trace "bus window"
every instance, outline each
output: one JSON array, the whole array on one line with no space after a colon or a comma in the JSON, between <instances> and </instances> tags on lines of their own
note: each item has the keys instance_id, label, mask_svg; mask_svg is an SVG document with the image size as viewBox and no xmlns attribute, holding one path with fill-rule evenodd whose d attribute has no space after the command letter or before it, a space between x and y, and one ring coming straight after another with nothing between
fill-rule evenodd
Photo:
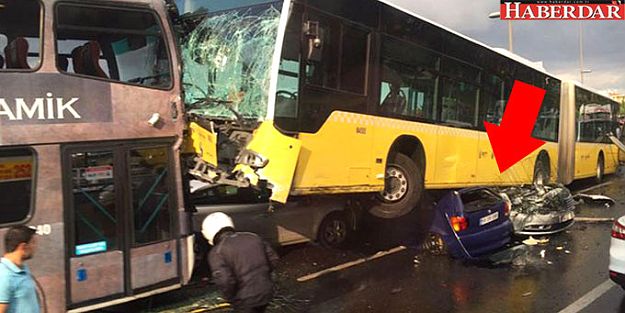
<instances>
[{"instance_id":1,"label":"bus window","mask_svg":"<svg viewBox=\"0 0 625 313\"><path fill-rule=\"evenodd\" d=\"M286 30L279 70L275 109L275 119L277 126L284 130L293 131L298 130L298 123L299 109L298 104L300 69L300 49L302 21L302 12L299 5L294 5Z\"/></svg>"},{"instance_id":2,"label":"bus window","mask_svg":"<svg viewBox=\"0 0 625 313\"><path fill-rule=\"evenodd\" d=\"M510 91L510 86L507 86L503 79L497 75L489 74L484 73L484 76L480 97L481 102L480 107L480 116L482 116L484 121L498 125L501 121ZM478 125L479 129L484 129L482 121Z\"/></svg>"},{"instance_id":3,"label":"bus window","mask_svg":"<svg viewBox=\"0 0 625 313\"><path fill-rule=\"evenodd\" d=\"M479 70L462 63L445 58L442 63L442 73L444 76L442 80L442 89L441 102L442 106L441 121L455 126L469 128L476 127L478 122L477 109L479 75Z\"/></svg>"},{"instance_id":4,"label":"bus window","mask_svg":"<svg viewBox=\"0 0 625 313\"><path fill-rule=\"evenodd\" d=\"M41 62L40 53L41 23L40 18L41 6L39 1L31 0L0 0L0 70L33 70L38 68Z\"/></svg>"},{"instance_id":5,"label":"bus window","mask_svg":"<svg viewBox=\"0 0 625 313\"><path fill-rule=\"evenodd\" d=\"M31 149L6 149L0 151L0 225L10 224L25 221L31 214L32 209L34 188L34 170L35 156Z\"/></svg>"},{"instance_id":6,"label":"bus window","mask_svg":"<svg viewBox=\"0 0 625 313\"><path fill-rule=\"evenodd\" d=\"M150 87L161 88L169 88L172 82L170 64L168 53L161 28L154 14L137 10L104 8L69 4L62 4L57 7L57 66L60 71L72 74L77 74Z\"/></svg>"},{"instance_id":7,"label":"bus window","mask_svg":"<svg viewBox=\"0 0 625 313\"><path fill-rule=\"evenodd\" d=\"M320 15L315 15L311 14L310 19L313 20L307 25L313 25L312 21L317 21L319 26L317 33L319 41L318 43L310 42L316 38L310 38L308 45L305 50L308 52L306 68L306 79L309 84L333 89L337 89L338 85L338 61L337 56L339 55L340 43L340 24L336 21ZM313 32L311 29L306 31Z\"/></svg>"},{"instance_id":8,"label":"bus window","mask_svg":"<svg viewBox=\"0 0 625 313\"><path fill-rule=\"evenodd\" d=\"M339 89L360 94L364 94L365 88L364 89L367 65L367 52L369 33L363 30L351 27L343 26L343 37L341 51L340 85Z\"/></svg>"},{"instance_id":9,"label":"bus window","mask_svg":"<svg viewBox=\"0 0 625 313\"><path fill-rule=\"evenodd\" d=\"M167 147L159 148L146 148L130 150L130 171L132 191L132 198L134 217L134 232L136 244L143 244L151 242L166 240L171 238L170 217L170 204L172 195L169 190L170 186L170 179L168 173L168 166L169 156Z\"/></svg>"},{"instance_id":10,"label":"bus window","mask_svg":"<svg viewBox=\"0 0 625 313\"><path fill-rule=\"evenodd\" d=\"M557 79L546 76L543 74L538 74L533 83L536 86L545 89L546 93L533 131L532 136L536 138L554 142L557 142L558 138L560 109L560 86L561 82Z\"/></svg>"},{"instance_id":11,"label":"bus window","mask_svg":"<svg viewBox=\"0 0 625 313\"><path fill-rule=\"evenodd\" d=\"M84 254L114 250L118 248L118 234L117 230L118 220L118 201L116 201L118 191L115 182L116 172L113 165L113 152L108 150L79 153L71 154L72 178L72 187L75 225L75 241L76 249L73 253L78 256ZM102 248L97 250L83 249L83 247L89 247L96 244Z\"/></svg>"},{"instance_id":12,"label":"bus window","mask_svg":"<svg viewBox=\"0 0 625 313\"><path fill-rule=\"evenodd\" d=\"M617 123L616 120L616 114L618 111L618 104L612 101L580 88L575 87L576 105L577 141L582 142L597 143L601 142L608 143L610 142L607 136L608 133L616 134Z\"/></svg>"},{"instance_id":13,"label":"bus window","mask_svg":"<svg viewBox=\"0 0 625 313\"><path fill-rule=\"evenodd\" d=\"M341 23L336 19L329 18L323 15L311 13L307 22L309 42L305 50L309 51L307 58L306 77L309 84L325 87L331 89L351 92L357 94L364 94L368 59L367 54L368 50L369 32L364 30Z\"/></svg>"},{"instance_id":14,"label":"bus window","mask_svg":"<svg viewBox=\"0 0 625 313\"><path fill-rule=\"evenodd\" d=\"M408 43L388 37L384 37L382 45L382 64L380 90L380 100L378 110L380 114L388 116L401 116L411 119L418 119L435 120L434 109L436 87L438 76L437 71L439 60L438 54Z\"/></svg>"}]
</instances>

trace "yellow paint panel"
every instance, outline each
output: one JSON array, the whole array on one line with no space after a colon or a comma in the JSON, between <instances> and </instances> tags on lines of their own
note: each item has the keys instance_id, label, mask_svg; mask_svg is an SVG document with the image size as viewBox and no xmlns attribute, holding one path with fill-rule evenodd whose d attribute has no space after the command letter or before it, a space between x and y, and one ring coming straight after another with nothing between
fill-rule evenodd
<instances>
[{"instance_id":1,"label":"yellow paint panel","mask_svg":"<svg viewBox=\"0 0 625 313\"><path fill-rule=\"evenodd\" d=\"M426 159L425 178L426 188L449 188L485 185L510 185L532 183L536 157L541 150L546 150L550 159L552 179L557 172L558 144L549 142L503 173L499 173L486 132L480 131L345 112L334 111L318 132L313 134L303 133L299 135L302 146L293 184L293 194L313 194L379 191L384 187L384 171L391 146L399 136L406 136L418 139L423 145Z\"/></svg>"},{"instance_id":2,"label":"yellow paint panel","mask_svg":"<svg viewBox=\"0 0 625 313\"><path fill-rule=\"evenodd\" d=\"M209 130L206 129L194 122L192 122L189 127L190 134L189 135L190 140L189 141L190 145L195 153L203 160L210 165L217 166L217 135Z\"/></svg>"},{"instance_id":3,"label":"yellow paint panel","mask_svg":"<svg viewBox=\"0 0 625 313\"><path fill-rule=\"evenodd\" d=\"M258 175L273 185L272 192L272 200L283 203L286 203L290 190L301 147L301 142L297 139L285 135L279 132L273 125L273 121L266 121L254 132L252 140L248 144L246 148L258 154L265 159L269 161L265 167L257 171Z\"/></svg>"},{"instance_id":4,"label":"yellow paint panel","mask_svg":"<svg viewBox=\"0 0 625 313\"><path fill-rule=\"evenodd\" d=\"M339 112L334 112L317 133L313 134L302 133L299 137L302 143L302 147L295 176L294 188L299 192L321 188L331 187L335 190L341 190L346 186L383 186L384 182L383 177L377 180L376 175L384 173L384 161L387 155L373 156L373 139L375 135L376 128L367 120L368 116ZM376 163L376 158L381 159Z\"/></svg>"}]
</instances>

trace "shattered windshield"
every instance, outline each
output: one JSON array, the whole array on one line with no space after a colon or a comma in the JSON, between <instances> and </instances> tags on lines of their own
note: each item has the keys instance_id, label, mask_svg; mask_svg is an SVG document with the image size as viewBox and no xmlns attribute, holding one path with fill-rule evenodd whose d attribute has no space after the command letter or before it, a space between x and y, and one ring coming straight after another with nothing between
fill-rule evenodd
<instances>
[{"instance_id":1,"label":"shattered windshield","mask_svg":"<svg viewBox=\"0 0 625 313\"><path fill-rule=\"evenodd\" d=\"M193 20L194 25L191 31L181 38L183 62L183 81L185 88L185 101L188 112L199 114L208 117L229 118L262 119L266 116L268 103L268 93L272 61L274 54L280 16L281 2L256 0L178 0L177 4L183 19Z\"/></svg>"}]
</instances>

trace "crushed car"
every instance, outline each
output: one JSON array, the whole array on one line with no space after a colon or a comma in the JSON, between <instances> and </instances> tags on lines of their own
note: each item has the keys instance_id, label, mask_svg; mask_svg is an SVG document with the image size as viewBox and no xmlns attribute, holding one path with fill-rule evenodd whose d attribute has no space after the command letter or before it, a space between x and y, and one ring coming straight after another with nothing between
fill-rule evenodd
<instances>
[{"instance_id":1,"label":"crushed car","mask_svg":"<svg viewBox=\"0 0 625 313\"><path fill-rule=\"evenodd\" d=\"M560 232L565 230L572 226L575 220L575 207L576 203L568 189L561 185L529 185L531 186L511 187L500 190L500 195L510 204L511 208L510 218L514 227L514 233L517 235L548 235Z\"/></svg>"},{"instance_id":2,"label":"crushed car","mask_svg":"<svg viewBox=\"0 0 625 313\"><path fill-rule=\"evenodd\" d=\"M483 187L473 187L450 192L443 197L437 204L435 208L433 221L430 230L430 236L426 240L424 248L435 253L447 253L455 258L468 259L475 259L501 248L511 241L512 225L509 218L510 204L493 190Z\"/></svg>"}]
</instances>

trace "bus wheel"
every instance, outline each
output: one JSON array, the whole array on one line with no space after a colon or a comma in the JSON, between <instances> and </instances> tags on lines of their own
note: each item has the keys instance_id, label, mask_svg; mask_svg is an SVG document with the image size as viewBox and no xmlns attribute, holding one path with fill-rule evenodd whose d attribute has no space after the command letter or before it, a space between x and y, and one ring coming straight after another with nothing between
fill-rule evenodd
<instances>
[{"instance_id":1,"label":"bus wheel","mask_svg":"<svg viewBox=\"0 0 625 313\"><path fill-rule=\"evenodd\" d=\"M539 157L536 162L535 165L533 181L534 186L542 186L548 184L550 179L548 163L543 157Z\"/></svg>"},{"instance_id":2,"label":"bus wheel","mask_svg":"<svg viewBox=\"0 0 625 313\"><path fill-rule=\"evenodd\" d=\"M603 180L604 176L604 159L603 154L600 154L598 158L596 170L596 178L595 178L597 182L601 182Z\"/></svg>"},{"instance_id":3,"label":"bus wheel","mask_svg":"<svg viewBox=\"0 0 625 313\"><path fill-rule=\"evenodd\" d=\"M412 159L405 155L398 153L389 162L386 169L385 178L385 188L380 194L376 196L376 202L369 211L374 216L387 219L399 217L409 213L417 204L421 197L424 187L423 176L421 171Z\"/></svg>"},{"instance_id":4,"label":"bus wheel","mask_svg":"<svg viewBox=\"0 0 625 313\"><path fill-rule=\"evenodd\" d=\"M324 246L330 248L342 248L348 239L350 230L349 228L349 224L345 216L342 212L332 212L325 217L321 223L318 230L318 241Z\"/></svg>"}]
</instances>

